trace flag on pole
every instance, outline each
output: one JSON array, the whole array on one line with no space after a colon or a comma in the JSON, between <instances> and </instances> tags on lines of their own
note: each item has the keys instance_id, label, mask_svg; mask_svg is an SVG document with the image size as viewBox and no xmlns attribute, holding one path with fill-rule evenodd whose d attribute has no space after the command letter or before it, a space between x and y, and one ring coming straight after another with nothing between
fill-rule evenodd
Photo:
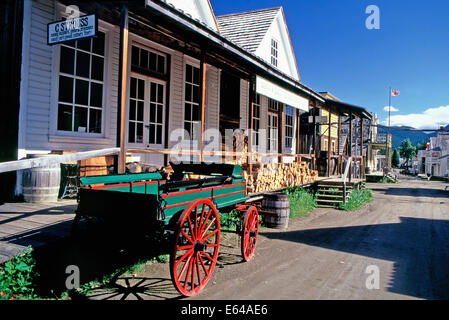
<instances>
[{"instance_id":1,"label":"flag on pole","mask_svg":"<svg viewBox=\"0 0 449 320\"><path fill-rule=\"evenodd\" d=\"M391 94L394 98L394 96L399 96L400 94L399 90L393 90L392 89Z\"/></svg>"}]
</instances>

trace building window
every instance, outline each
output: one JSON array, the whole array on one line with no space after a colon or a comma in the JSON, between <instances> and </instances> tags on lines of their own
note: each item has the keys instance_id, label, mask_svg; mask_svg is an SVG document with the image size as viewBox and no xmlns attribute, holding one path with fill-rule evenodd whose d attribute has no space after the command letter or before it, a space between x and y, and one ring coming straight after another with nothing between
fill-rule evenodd
<instances>
[{"instance_id":1,"label":"building window","mask_svg":"<svg viewBox=\"0 0 449 320\"><path fill-rule=\"evenodd\" d=\"M164 84L154 82L150 82L149 113L149 126L148 124L149 135L148 144L162 144L163 126L163 116L165 88Z\"/></svg>"},{"instance_id":2,"label":"building window","mask_svg":"<svg viewBox=\"0 0 449 320\"><path fill-rule=\"evenodd\" d=\"M186 66L185 81L185 94L184 101L185 105L184 128L186 132L185 139L190 140L198 140L200 132L201 117L200 108L200 69L191 65L187 64Z\"/></svg>"},{"instance_id":3,"label":"building window","mask_svg":"<svg viewBox=\"0 0 449 320\"><path fill-rule=\"evenodd\" d=\"M261 97L259 93L256 96L256 100L253 104L253 143L254 147L259 145L259 140L260 120L260 101Z\"/></svg>"},{"instance_id":4,"label":"building window","mask_svg":"<svg viewBox=\"0 0 449 320\"><path fill-rule=\"evenodd\" d=\"M328 140L326 137L323 141L322 151L328 151Z\"/></svg>"},{"instance_id":5,"label":"building window","mask_svg":"<svg viewBox=\"0 0 449 320\"><path fill-rule=\"evenodd\" d=\"M282 110L283 105L282 103L270 98L268 100L268 109L271 111L278 111Z\"/></svg>"},{"instance_id":6,"label":"building window","mask_svg":"<svg viewBox=\"0 0 449 320\"><path fill-rule=\"evenodd\" d=\"M132 77L130 83L130 91L129 112L129 116L128 139L129 143L144 143L144 117L145 95L145 80Z\"/></svg>"},{"instance_id":7,"label":"building window","mask_svg":"<svg viewBox=\"0 0 449 320\"><path fill-rule=\"evenodd\" d=\"M271 42L271 64L276 67L278 66L278 42L274 39L272 39Z\"/></svg>"},{"instance_id":8,"label":"building window","mask_svg":"<svg viewBox=\"0 0 449 320\"><path fill-rule=\"evenodd\" d=\"M285 109L285 147L290 149L292 148L293 134L293 108L290 106L286 106Z\"/></svg>"},{"instance_id":9,"label":"building window","mask_svg":"<svg viewBox=\"0 0 449 320\"><path fill-rule=\"evenodd\" d=\"M145 74L150 76L165 75L166 73L166 56L141 48L137 46L133 45L132 47L131 60L131 70L138 73Z\"/></svg>"},{"instance_id":10,"label":"building window","mask_svg":"<svg viewBox=\"0 0 449 320\"><path fill-rule=\"evenodd\" d=\"M331 150L332 152L336 152L335 146L335 142L336 141L332 140L331 145Z\"/></svg>"},{"instance_id":11,"label":"building window","mask_svg":"<svg viewBox=\"0 0 449 320\"><path fill-rule=\"evenodd\" d=\"M267 147L268 151L274 152L277 151L278 143L278 115L269 113L268 116L268 136Z\"/></svg>"},{"instance_id":12,"label":"building window","mask_svg":"<svg viewBox=\"0 0 449 320\"><path fill-rule=\"evenodd\" d=\"M99 32L97 37L75 41L65 44L61 44L60 49L59 83L58 102L58 112L57 129L61 131L80 132L98 134L102 133L103 101L104 77L105 51L105 33Z\"/></svg>"}]
</instances>

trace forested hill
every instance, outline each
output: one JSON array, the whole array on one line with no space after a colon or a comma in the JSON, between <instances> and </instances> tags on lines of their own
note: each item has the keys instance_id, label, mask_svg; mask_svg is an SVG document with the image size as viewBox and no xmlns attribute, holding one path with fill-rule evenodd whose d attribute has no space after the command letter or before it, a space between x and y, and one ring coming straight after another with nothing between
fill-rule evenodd
<instances>
[{"instance_id":1,"label":"forested hill","mask_svg":"<svg viewBox=\"0 0 449 320\"><path fill-rule=\"evenodd\" d=\"M418 131L414 131L395 129L391 129L393 149L398 148L403 140L409 138L413 146L419 143L423 143L428 142L431 136L436 136L436 133L429 134L424 132ZM378 132L381 134L385 133L389 130L385 128L379 128ZM414 129L411 127L403 126L399 128L408 129Z\"/></svg>"}]
</instances>

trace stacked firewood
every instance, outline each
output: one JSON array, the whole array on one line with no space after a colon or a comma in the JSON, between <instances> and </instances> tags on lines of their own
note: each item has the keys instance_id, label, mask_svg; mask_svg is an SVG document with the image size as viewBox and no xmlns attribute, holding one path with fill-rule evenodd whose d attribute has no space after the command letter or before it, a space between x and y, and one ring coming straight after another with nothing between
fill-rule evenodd
<instances>
[{"instance_id":1,"label":"stacked firewood","mask_svg":"<svg viewBox=\"0 0 449 320\"><path fill-rule=\"evenodd\" d=\"M275 163L263 164L253 166L253 172L249 175L247 171L244 171L248 189L249 192L259 192L279 190L291 186L299 186L305 184L314 182L318 176L318 171L309 169L307 162L293 162L295 163L279 164Z\"/></svg>"}]
</instances>

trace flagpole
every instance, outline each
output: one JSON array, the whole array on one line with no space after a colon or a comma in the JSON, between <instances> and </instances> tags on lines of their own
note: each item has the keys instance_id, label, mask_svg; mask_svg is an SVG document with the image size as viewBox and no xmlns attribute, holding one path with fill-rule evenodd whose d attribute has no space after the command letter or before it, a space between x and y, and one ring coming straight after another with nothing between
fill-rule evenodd
<instances>
[{"instance_id":1,"label":"flagpole","mask_svg":"<svg viewBox=\"0 0 449 320\"><path fill-rule=\"evenodd\" d=\"M391 124L390 120L391 110L391 98L392 94L391 87L389 87L389 106L388 127L386 138L386 165L389 169L390 168L389 164L390 162L389 157L388 142L388 138L390 134L390 128Z\"/></svg>"}]
</instances>

